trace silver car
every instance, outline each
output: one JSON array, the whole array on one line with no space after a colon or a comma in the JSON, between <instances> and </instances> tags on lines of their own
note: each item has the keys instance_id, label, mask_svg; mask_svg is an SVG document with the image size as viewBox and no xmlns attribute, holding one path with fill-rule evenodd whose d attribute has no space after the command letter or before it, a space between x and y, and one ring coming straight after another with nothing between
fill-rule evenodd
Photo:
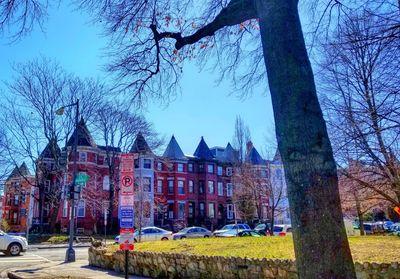
<instances>
[{"instance_id":1,"label":"silver car","mask_svg":"<svg viewBox=\"0 0 400 279\"><path fill-rule=\"evenodd\" d=\"M177 233L173 234L173 239L175 240L179 239L192 238L207 238L211 236L212 235L211 231L201 227L188 227L183 229Z\"/></svg>"},{"instance_id":2,"label":"silver car","mask_svg":"<svg viewBox=\"0 0 400 279\"><path fill-rule=\"evenodd\" d=\"M141 232L139 236L139 230L134 231L134 242L142 242L146 241L165 240L172 240L172 234L174 234L170 231L167 231L163 229L156 227L145 227L141 229ZM116 244L119 240L120 236L118 235L115 239Z\"/></svg>"},{"instance_id":3,"label":"silver car","mask_svg":"<svg viewBox=\"0 0 400 279\"><path fill-rule=\"evenodd\" d=\"M23 237L10 235L2 231L0 231L0 252L2 252L6 254L6 255L17 256L22 252L26 252L28 245L27 239Z\"/></svg>"}]
</instances>

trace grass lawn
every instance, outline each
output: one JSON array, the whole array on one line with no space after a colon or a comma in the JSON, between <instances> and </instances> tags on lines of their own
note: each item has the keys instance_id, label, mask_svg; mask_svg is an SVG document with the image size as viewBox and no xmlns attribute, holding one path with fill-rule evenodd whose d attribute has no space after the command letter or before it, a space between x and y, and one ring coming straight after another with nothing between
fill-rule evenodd
<instances>
[{"instance_id":1,"label":"grass lawn","mask_svg":"<svg viewBox=\"0 0 400 279\"><path fill-rule=\"evenodd\" d=\"M294 259L293 240L291 237L270 237L248 238L244 237L242 238L218 238L181 240L171 241L160 241L139 243L135 244L135 250L140 251L166 252L175 253L183 253L219 256L234 256L254 258L267 258ZM400 237L390 236L358 236L356 237L349 237L349 240L354 261L363 262L393 262L400 261ZM111 249L115 250L119 247L115 245Z\"/></svg>"}]
</instances>

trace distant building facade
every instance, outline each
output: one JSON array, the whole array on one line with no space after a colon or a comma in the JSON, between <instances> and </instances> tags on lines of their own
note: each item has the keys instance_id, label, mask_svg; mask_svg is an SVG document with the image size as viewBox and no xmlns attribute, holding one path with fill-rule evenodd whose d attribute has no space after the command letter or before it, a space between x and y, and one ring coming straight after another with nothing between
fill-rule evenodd
<instances>
[{"instance_id":1,"label":"distant building facade","mask_svg":"<svg viewBox=\"0 0 400 279\"><path fill-rule=\"evenodd\" d=\"M143 135L139 132L129 153L134 154L135 193L134 197L135 219L135 227L155 225L176 230L188 225L199 225L214 229L228 223L241 220L240 214L235 211L234 198L235 188L234 174L238 164L238 152L228 143L226 147L216 147L210 148L202 137L193 155L185 155L173 135L161 157L154 154ZM56 231L68 232L71 209L68 190L73 178L73 159L72 144L78 136L77 159L77 171L91 176L85 185L81 185L80 194L74 194L76 199L74 212L76 232L84 234L104 233L106 215L114 226L113 230L118 231L119 156L121 152L118 148L102 146L96 144L83 119L67 142L67 146L59 150L67 155L63 173L53 177L51 172L46 172L47 186L59 188L59 206L54 207L50 200L44 199L44 208L43 221L56 227ZM39 212L37 200L25 198L24 204L16 193L28 193L37 194L34 189L25 184L14 174L6 181L3 217L10 221L15 231L25 231L27 224L37 224ZM275 223L290 223L286 195L286 185L284 181L283 166L278 155L273 161L264 160L250 142L245 163L254 171L261 174L264 179L269 179L279 187L284 187L285 197L282 207L286 212L280 217L275 218ZM270 217L270 198L264 195L259 200L261 208L254 217L259 221L268 221ZM40 162L51 169L53 157L45 150L41 154ZM110 159L116 175L110 178ZM110 213L109 208L111 198L114 205ZM21 166L24 172L30 173L26 166ZM24 213L31 218L31 222L25 220ZM32 212L30 216L27 212Z\"/></svg>"}]
</instances>

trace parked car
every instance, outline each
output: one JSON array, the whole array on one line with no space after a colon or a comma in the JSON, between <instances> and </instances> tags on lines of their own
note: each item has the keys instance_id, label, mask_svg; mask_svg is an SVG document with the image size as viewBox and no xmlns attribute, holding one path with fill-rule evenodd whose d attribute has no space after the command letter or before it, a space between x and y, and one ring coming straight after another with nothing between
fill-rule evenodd
<instances>
[{"instance_id":1,"label":"parked car","mask_svg":"<svg viewBox=\"0 0 400 279\"><path fill-rule=\"evenodd\" d=\"M157 227L144 227L143 229L142 227L140 234L140 238L141 242L148 241L163 240L171 240L173 239L172 234L174 234L170 231L165 230ZM134 231L134 242L138 242L139 240L139 230ZM115 242L119 242L120 235L119 237L119 235L115 238Z\"/></svg>"},{"instance_id":2,"label":"parked car","mask_svg":"<svg viewBox=\"0 0 400 279\"><path fill-rule=\"evenodd\" d=\"M384 232L385 231L382 223L376 222L378 223L364 223L363 225L365 234L367 235L378 234L383 234Z\"/></svg>"},{"instance_id":3,"label":"parked car","mask_svg":"<svg viewBox=\"0 0 400 279\"><path fill-rule=\"evenodd\" d=\"M262 235L254 230L245 230L238 233L239 238L240 237L261 237Z\"/></svg>"},{"instance_id":4,"label":"parked car","mask_svg":"<svg viewBox=\"0 0 400 279\"><path fill-rule=\"evenodd\" d=\"M250 230L250 229L249 225L245 224L229 224L231 225L226 225L220 229L213 232L213 236L222 236L222 234L225 234L230 232L234 233L235 232L239 232L243 230Z\"/></svg>"},{"instance_id":5,"label":"parked car","mask_svg":"<svg viewBox=\"0 0 400 279\"><path fill-rule=\"evenodd\" d=\"M258 224L254 229L254 231L260 234L261 235L266 236L271 234L270 225L268 224L260 223L262 224Z\"/></svg>"},{"instance_id":6,"label":"parked car","mask_svg":"<svg viewBox=\"0 0 400 279\"><path fill-rule=\"evenodd\" d=\"M273 231L273 235L276 236L284 236L292 234L292 229L291 225L285 224L281 224L277 225L274 225Z\"/></svg>"},{"instance_id":7,"label":"parked car","mask_svg":"<svg viewBox=\"0 0 400 279\"><path fill-rule=\"evenodd\" d=\"M193 238L207 238L211 236L212 234L210 231L204 228L200 227L187 227L172 235L174 240L178 239Z\"/></svg>"},{"instance_id":8,"label":"parked car","mask_svg":"<svg viewBox=\"0 0 400 279\"><path fill-rule=\"evenodd\" d=\"M390 232L394 233L395 232L400 231L400 222L399 222L392 224L390 227Z\"/></svg>"},{"instance_id":9,"label":"parked car","mask_svg":"<svg viewBox=\"0 0 400 279\"><path fill-rule=\"evenodd\" d=\"M27 240L25 237L17 236L13 236L6 233L2 231L0 231L0 252L2 252L6 254L7 255L14 256L18 256L21 252L25 252L27 250L28 244Z\"/></svg>"}]
</instances>

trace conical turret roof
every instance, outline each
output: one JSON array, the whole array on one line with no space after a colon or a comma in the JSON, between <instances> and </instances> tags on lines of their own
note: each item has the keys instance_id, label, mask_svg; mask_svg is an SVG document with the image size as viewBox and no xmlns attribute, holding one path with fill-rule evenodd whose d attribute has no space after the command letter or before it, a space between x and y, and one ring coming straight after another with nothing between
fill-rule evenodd
<instances>
[{"instance_id":1,"label":"conical turret roof","mask_svg":"<svg viewBox=\"0 0 400 279\"><path fill-rule=\"evenodd\" d=\"M61 151L61 150L59 147L56 139L52 139L46 146L40 155L40 157L41 159L46 158L54 159L55 158L54 154L58 155L55 157L60 157ZM56 149L53 152L52 148Z\"/></svg>"},{"instance_id":2,"label":"conical turret roof","mask_svg":"<svg viewBox=\"0 0 400 279\"><path fill-rule=\"evenodd\" d=\"M252 146L246 157L246 162L255 165L261 165L265 164L265 161L258 152L254 146Z\"/></svg>"},{"instance_id":3,"label":"conical turret roof","mask_svg":"<svg viewBox=\"0 0 400 279\"><path fill-rule=\"evenodd\" d=\"M141 132L139 132L136 138L130 151L132 153L148 154L152 154L153 156L153 153L147 143L144 137Z\"/></svg>"},{"instance_id":4,"label":"conical turret roof","mask_svg":"<svg viewBox=\"0 0 400 279\"><path fill-rule=\"evenodd\" d=\"M238 161L238 151L233 148L229 142L228 143L225 149L224 150L222 160L225 162L229 162L233 163Z\"/></svg>"},{"instance_id":5,"label":"conical turret roof","mask_svg":"<svg viewBox=\"0 0 400 279\"><path fill-rule=\"evenodd\" d=\"M74 130L73 134L72 135L69 139L67 143L67 146L72 146L74 143L75 137L78 136L78 146L87 146L96 147L96 144L91 135L89 131L83 118L82 116L78 124L78 128Z\"/></svg>"},{"instance_id":6,"label":"conical turret roof","mask_svg":"<svg viewBox=\"0 0 400 279\"><path fill-rule=\"evenodd\" d=\"M168 159L183 160L187 160L187 159L184 154L176 140L174 136L175 135L173 135L163 155L163 157L170 158Z\"/></svg>"},{"instance_id":7,"label":"conical turret roof","mask_svg":"<svg viewBox=\"0 0 400 279\"><path fill-rule=\"evenodd\" d=\"M282 159L278 148L277 147L273 160L275 162L277 161L282 162Z\"/></svg>"},{"instance_id":8,"label":"conical turret roof","mask_svg":"<svg viewBox=\"0 0 400 279\"><path fill-rule=\"evenodd\" d=\"M201 139L193 155L198 158L200 159L213 160L214 158L214 157L208 146L204 140L204 139L202 136Z\"/></svg>"}]
</instances>

